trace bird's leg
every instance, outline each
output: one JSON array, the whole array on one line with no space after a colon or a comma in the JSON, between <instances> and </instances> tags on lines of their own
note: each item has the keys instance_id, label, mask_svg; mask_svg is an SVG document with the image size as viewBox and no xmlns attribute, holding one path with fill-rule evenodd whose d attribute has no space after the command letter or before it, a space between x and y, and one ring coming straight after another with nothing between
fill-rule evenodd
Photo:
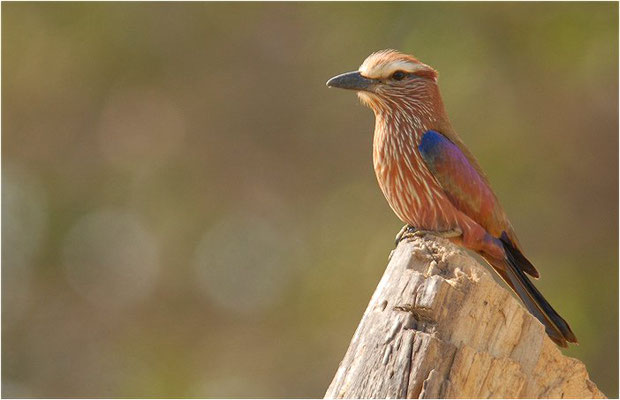
<instances>
[{"instance_id":1,"label":"bird's leg","mask_svg":"<svg viewBox=\"0 0 620 400\"><path fill-rule=\"evenodd\" d=\"M401 229L398 233L395 238L395 245L399 245L397 244L405 238L412 237L414 232L416 232L416 228L410 225L406 224Z\"/></svg>"},{"instance_id":2,"label":"bird's leg","mask_svg":"<svg viewBox=\"0 0 620 400\"><path fill-rule=\"evenodd\" d=\"M458 237L462 235L463 231L459 228L453 228L455 229L451 229L444 231L438 231L420 230L416 231L415 235L417 236L430 235L448 239Z\"/></svg>"},{"instance_id":3,"label":"bird's leg","mask_svg":"<svg viewBox=\"0 0 620 400\"><path fill-rule=\"evenodd\" d=\"M426 235L431 235L443 238L452 238L457 237L462 235L462 229L456 228L444 231L419 230L414 227L409 225L405 225L399 232L396 236L395 241L396 246L401 241L408 238L419 237Z\"/></svg>"}]
</instances>

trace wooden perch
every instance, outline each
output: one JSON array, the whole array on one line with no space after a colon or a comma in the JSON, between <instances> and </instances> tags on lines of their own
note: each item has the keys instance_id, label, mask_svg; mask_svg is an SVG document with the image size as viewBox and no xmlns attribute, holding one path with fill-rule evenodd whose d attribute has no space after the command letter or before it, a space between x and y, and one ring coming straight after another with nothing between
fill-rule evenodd
<instances>
[{"instance_id":1,"label":"wooden perch","mask_svg":"<svg viewBox=\"0 0 620 400\"><path fill-rule=\"evenodd\" d=\"M606 398L589 378L585 366L578 360L564 356L547 336L541 323L528 313L510 292L495 282L488 271L467 253L442 238L425 237L402 243L397 247L353 337L347 352L324 398Z\"/></svg>"}]
</instances>

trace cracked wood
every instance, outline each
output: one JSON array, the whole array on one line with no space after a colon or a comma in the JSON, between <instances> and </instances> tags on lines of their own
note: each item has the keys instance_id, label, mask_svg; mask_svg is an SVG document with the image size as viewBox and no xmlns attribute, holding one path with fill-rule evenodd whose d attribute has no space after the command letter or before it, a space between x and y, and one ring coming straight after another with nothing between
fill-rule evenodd
<instances>
[{"instance_id":1,"label":"cracked wood","mask_svg":"<svg viewBox=\"0 0 620 400\"><path fill-rule=\"evenodd\" d=\"M605 398L589 378L585 366L578 360L564 356L545 334L543 326L505 289L494 281L486 269L471 256L445 240L432 237L424 237L401 243L393 252L387 268L365 312L346 353L324 398Z\"/></svg>"}]
</instances>

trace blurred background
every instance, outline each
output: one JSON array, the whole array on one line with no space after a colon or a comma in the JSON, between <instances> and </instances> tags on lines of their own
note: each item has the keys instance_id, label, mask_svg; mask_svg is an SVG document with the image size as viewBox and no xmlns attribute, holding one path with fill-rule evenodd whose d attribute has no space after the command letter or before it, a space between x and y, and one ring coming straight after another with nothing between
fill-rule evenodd
<instances>
[{"instance_id":1,"label":"blurred background","mask_svg":"<svg viewBox=\"0 0 620 400\"><path fill-rule=\"evenodd\" d=\"M413 54L439 70L443 95L453 123L487 172L520 237L526 253L543 274L538 286L571 324L581 343L563 352L585 362L593 380L610 397L618 397L618 3L175 3L2 3L2 397L323 397L383 270L400 224L386 203L376 183L370 156L374 117L350 92L326 89L326 79L356 68L370 52L391 47Z\"/></svg>"}]
</instances>

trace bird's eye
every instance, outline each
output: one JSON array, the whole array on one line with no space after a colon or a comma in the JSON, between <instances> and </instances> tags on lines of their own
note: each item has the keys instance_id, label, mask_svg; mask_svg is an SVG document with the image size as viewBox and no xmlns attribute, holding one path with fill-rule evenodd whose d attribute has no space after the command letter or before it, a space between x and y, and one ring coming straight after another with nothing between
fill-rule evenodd
<instances>
[{"instance_id":1,"label":"bird's eye","mask_svg":"<svg viewBox=\"0 0 620 400\"><path fill-rule=\"evenodd\" d=\"M399 81L405 78L406 74L404 71L399 71L401 70L394 72L392 75L392 79Z\"/></svg>"}]
</instances>

